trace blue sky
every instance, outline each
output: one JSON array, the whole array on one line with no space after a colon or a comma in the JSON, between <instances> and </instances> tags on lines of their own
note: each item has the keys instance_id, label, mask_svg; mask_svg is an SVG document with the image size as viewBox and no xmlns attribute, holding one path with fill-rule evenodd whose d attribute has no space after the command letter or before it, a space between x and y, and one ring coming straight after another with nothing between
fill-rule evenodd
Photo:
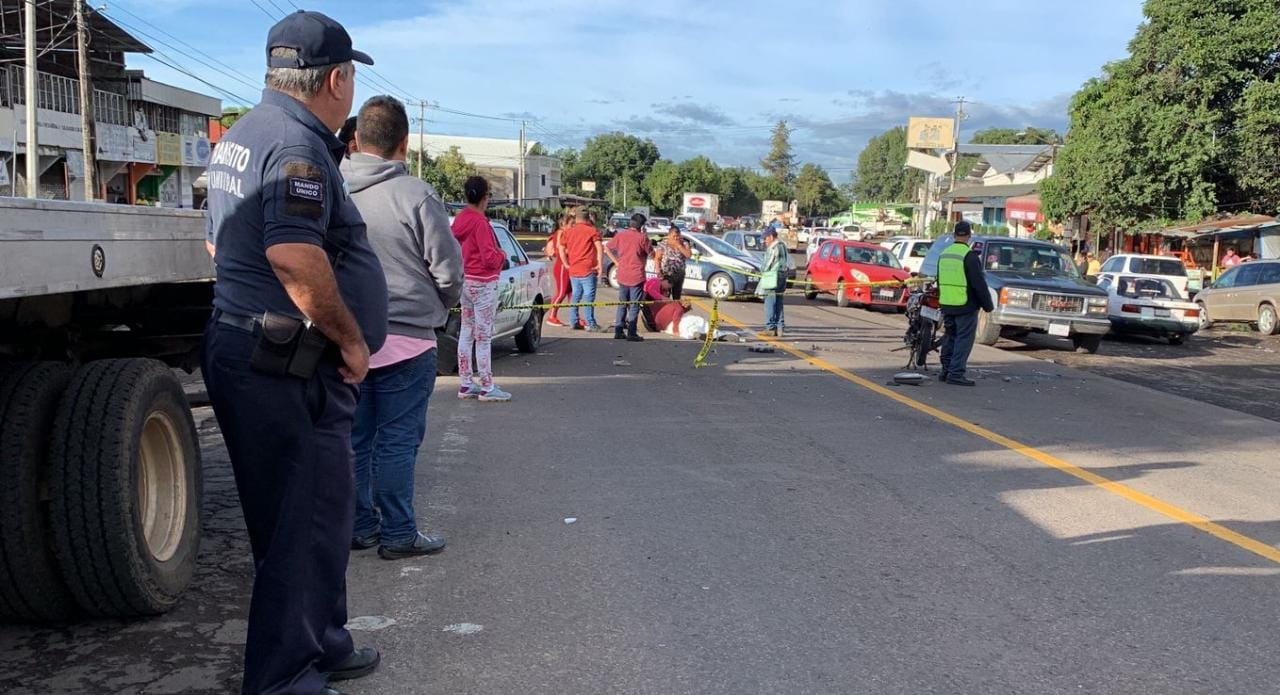
<instances>
[{"instance_id":1,"label":"blue sky","mask_svg":"<svg viewBox=\"0 0 1280 695\"><path fill-rule=\"evenodd\" d=\"M654 139L664 156L679 160L703 154L723 165L756 165L767 149L770 125L781 117L796 127L792 140L799 159L824 165L838 182L847 179L866 140L914 115L949 115L957 95L968 97L966 134L989 126L1066 128L1069 96L1106 63L1121 57L1142 18L1140 0L971 0L961 3L932 0L743 0L688 3L674 0L398 0L227 0L112 0L106 13L159 51L157 55L242 98L256 101L264 69L263 44L271 19L296 5L325 12L347 25L358 47L374 56L376 75L365 72L357 99L384 92L430 101L450 110L505 119L529 119L531 136L553 148L579 145L592 134L616 130ZM426 128L433 133L514 138L518 123L466 116L429 109ZM213 89L151 59L131 55L130 63L160 80L210 93Z\"/></svg>"}]
</instances>

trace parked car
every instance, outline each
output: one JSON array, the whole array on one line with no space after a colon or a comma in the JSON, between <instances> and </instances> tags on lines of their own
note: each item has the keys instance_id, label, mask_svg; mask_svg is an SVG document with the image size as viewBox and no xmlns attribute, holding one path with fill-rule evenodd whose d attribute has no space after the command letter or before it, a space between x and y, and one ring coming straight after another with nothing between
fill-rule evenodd
<instances>
[{"instance_id":1,"label":"parked car","mask_svg":"<svg viewBox=\"0 0 1280 695\"><path fill-rule=\"evenodd\" d=\"M748 296L754 293L760 269L760 261L749 254L725 243L722 239L704 234L690 233L682 236L691 246L694 256L686 261L683 291L707 295L717 299ZM606 255L604 259L604 269L610 286L618 289L617 270L610 258ZM651 276L655 274L651 259L646 265L646 271Z\"/></svg>"},{"instance_id":2,"label":"parked car","mask_svg":"<svg viewBox=\"0 0 1280 695\"><path fill-rule=\"evenodd\" d=\"M838 230L839 234L846 240L855 241L863 241L866 231L862 226L850 224L842 226Z\"/></svg>"},{"instance_id":3,"label":"parked car","mask_svg":"<svg viewBox=\"0 0 1280 695\"><path fill-rule=\"evenodd\" d=\"M691 226L687 221L678 218L670 221L669 227L675 227L685 234L691 233Z\"/></svg>"},{"instance_id":4,"label":"parked car","mask_svg":"<svg viewBox=\"0 0 1280 695\"><path fill-rule=\"evenodd\" d=\"M744 215L738 219L738 228L744 230L750 230L756 228L758 221L758 216L754 215Z\"/></svg>"},{"instance_id":5,"label":"parked car","mask_svg":"<svg viewBox=\"0 0 1280 695\"><path fill-rule=\"evenodd\" d=\"M540 309L523 309L507 308L541 304L554 297L551 276L544 262L530 260L504 222L491 221L500 246L507 257L499 281L499 310L495 318L493 330L494 340L514 337L518 351L529 353L536 352L540 346L544 311ZM461 314L453 310L443 330L437 331L438 359L438 373L443 374L456 374L458 338L461 325Z\"/></svg>"},{"instance_id":6,"label":"parked car","mask_svg":"<svg viewBox=\"0 0 1280 695\"><path fill-rule=\"evenodd\" d=\"M840 233L833 230L825 230L824 232L811 234L810 239L806 245L806 268L812 263L813 258L817 253L823 243L830 240L837 240L845 238Z\"/></svg>"},{"instance_id":7,"label":"parked car","mask_svg":"<svg viewBox=\"0 0 1280 695\"><path fill-rule=\"evenodd\" d=\"M762 232L728 231L721 237L723 241L736 249L749 255L762 265L768 248L764 241ZM793 279L797 276L795 267L789 267L788 278Z\"/></svg>"},{"instance_id":8,"label":"parked car","mask_svg":"<svg viewBox=\"0 0 1280 695\"><path fill-rule=\"evenodd\" d=\"M1099 285L1104 277L1114 281L1119 275L1127 275L1162 278L1170 281L1178 291L1181 298L1188 299L1192 296L1187 270L1182 260L1175 257L1153 255L1121 254L1110 257L1101 267L1101 271L1098 275Z\"/></svg>"},{"instance_id":9,"label":"parked car","mask_svg":"<svg viewBox=\"0 0 1280 695\"><path fill-rule=\"evenodd\" d=\"M628 214L616 213L610 216L607 226L608 231L613 234L615 234L619 231L626 228L630 222L630 218Z\"/></svg>"},{"instance_id":10,"label":"parked car","mask_svg":"<svg viewBox=\"0 0 1280 695\"><path fill-rule=\"evenodd\" d=\"M671 228L671 222L669 218L663 217L650 217L647 221L647 226L655 228L665 234Z\"/></svg>"},{"instance_id":11,"label":"parked car","mask_svg":"<svg viewBox=\"0 0 1280 695\"><path fill-rule=\"evenodd\" d=\"M889 251L870 243L832 239L823 243L807 268L806 279L810 282L805 292L806 299L815 299L819 293L833 294L838 306L845 307L851 304L868 307L886 307L905 312L908 293L905 285L868 286L864 283L901 282L912 277Z\"/></svg>"},{"instance_id":12,"label":"parked car","mask_svg":"<svg viewBox=\"0 0 1280 695\"><path fill-rule=\"evenodd\" d=\"M1206 328L1217 322L1242 322L1253 323L1261 333L1268 335L1280 334L1280 324L1277 320L1277 308L1280 304L1280 261L1250 261L1229 269L1208 287L1196 294L1195 301L1201 311L1200 319L1202 328Z\"/></svg>"},{"instance_id":13,"label":"parked car","mask_svg":"<svg viewBox=\"0 0 1280 695\"><path fill-rule=\"evenodd\" d=\"M1105 290L1085 280L1065 249L1043 241L1002 237L974 236L970 245L982 255L986 278L996 309L993 313L979 312L976 342L993 346L1001 337L1020 338L1034 332L1070 339L1077 350L1095 353L1100 347L1102 336L1112 329L1108 315L1108 296ZM936 277L939 255L954 242L950 234L935 240L920 270L921 276Z\"/></svg>"},{"instance_id":14,"label":"parked car","mask_svg":"<svg viewBox=\"0 0 1280 695\"><path fill-rule=\"evenodd\" d=\"M1167 339L1170 344L1179 345L1200 328L1200 309L1196 304L1183 298L1176 286L1168 279L1144 275L1108 276L1099 278L1098 286L1107 291L1109 296L1108 314L1114 334L1141 335Z\"/></svg>"},{"instance_id":15,"label":"parked car","mask_svg":"<svg viewBox=\"0 0 1280 695\"><path fill-rule=\"evenodd\" d=\"M888 249L899 261L905 269L914 273L919 273L930 248L933 244L932 240L912 237L892 237L891 239L880 243L879 245Z\"/></svg>"}]
</instances>

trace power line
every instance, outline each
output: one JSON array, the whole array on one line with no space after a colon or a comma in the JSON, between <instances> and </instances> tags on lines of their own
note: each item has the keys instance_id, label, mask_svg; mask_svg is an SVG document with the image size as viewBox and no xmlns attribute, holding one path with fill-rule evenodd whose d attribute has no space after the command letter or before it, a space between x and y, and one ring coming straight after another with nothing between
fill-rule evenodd
<instances>
[{"instance_id":1,"label":"power line","mask_svg":"<svg viewBox=\"0 0 1280 695\"><path fill-rule=\"evenodd\" d=\"M273 15L262 5L256 0L250 0L251 3L265 14L266 16L274 21L278 21L279 17Z\"/></svg>"},{"instance_id":2,"label":"power line","mask_svg":"<svg viewBox=\"0 0 1280 695\"><path fill-rule=\"evenodd\" d=\"M142 23L154 29L163 35L174 40L228 70L245 79L251 86L260 87L261 85L253 84L253 78L220 60L216 57L187 42L140 16L122 7L112 7L112 11L117 9L133 17ZM113 21L124 23L117 16Z\"/></svg>"},{"instance_id":3,"label":"power line","mask_svg":"<svg viewBox=\"0 0 1280 695\"><path fill-rule=\"evenodd\" d=\"M175 51L180 55L201 64L212 71L222 75L250 89L259 89L261 85L255 84L245 76L229 66L227 70L220 69L184 51L180 48L127 22L117 17L113 20L133 32L137 33L159 44L167 47ZM165 55L171 60L176 60L171 56Z\"/></svg>"}]
</instances>

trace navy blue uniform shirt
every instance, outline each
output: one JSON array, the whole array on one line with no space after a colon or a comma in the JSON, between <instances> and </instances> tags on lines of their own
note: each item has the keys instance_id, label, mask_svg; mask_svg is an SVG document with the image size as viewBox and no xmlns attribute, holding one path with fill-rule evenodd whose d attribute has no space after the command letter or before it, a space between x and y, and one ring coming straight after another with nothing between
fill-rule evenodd
<instances>
[{"instance_id":1,"label":"navy blue uniform shirt","mask_svg":"<svg viewBox=\"0 0 1280 695\"><path fill-rule=\"evenodd\" d=\"M267 248L280 243L306 243L324 247L331 261L341 296L359 324L371 352L379 350L386 337L388 294L383 270L367 238L365 223L348 195L338 165L346 148L302 103L278 91L266 89L259 105L237 121L216 146L208 169L208 240L215 245L216 280L213 305L226 313L257 317L267 311L302 317L273 270L266 256Z\"/></svg>"}]
</instances>

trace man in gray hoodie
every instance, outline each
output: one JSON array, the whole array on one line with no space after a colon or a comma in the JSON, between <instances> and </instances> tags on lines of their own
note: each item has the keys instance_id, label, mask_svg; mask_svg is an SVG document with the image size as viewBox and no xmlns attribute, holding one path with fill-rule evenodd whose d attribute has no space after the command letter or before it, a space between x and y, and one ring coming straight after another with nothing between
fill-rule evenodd
<instances>
[{"instance_id":1,"label":"man in gray hoodie","mask_svg":"<svg viewBox=\"0 0 1280 695\"><path fill-rule=\"evenodd\" d=\"M377 547L380 558L397 559L439 551L446 545L443 536L419 531L413 509L415 466L418 450L426 432L426 413L437 370L436 330L444 326L462 291L464 277L461 250L450 229L447 211L439 195L431 186L407 172L409 124L403 103L389 96L375 96L359 110L355 139L357 151L341 164L351 197L368 226L368 237L385 271L389 293L388 334L385 345L371 357L369 374L361 388L353 434L357 494L352 549Z\"/></svg>"}]
</instances>

